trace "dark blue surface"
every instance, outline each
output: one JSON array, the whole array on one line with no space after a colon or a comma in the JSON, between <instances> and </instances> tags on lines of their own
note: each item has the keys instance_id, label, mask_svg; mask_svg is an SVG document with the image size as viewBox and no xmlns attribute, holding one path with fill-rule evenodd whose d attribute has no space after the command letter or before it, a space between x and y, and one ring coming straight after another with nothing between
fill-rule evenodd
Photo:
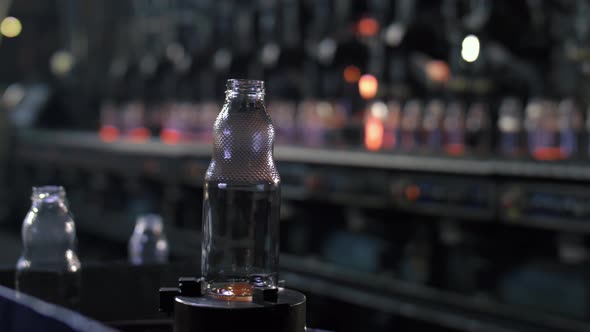
<instances>
[{"instance_id":1,"label":"dark blue surface","mask_svg":"<svg viewBox=\"0 0 590 332\"><path fill-rule=\"evenodd\" d=\"M33 297L22 295L17 296L16 292L10 289L0 286L0 331L5 332L39 331L50 332L109 332L116 331L70 310L47 303Z\"/></svg>"}]
</instances>

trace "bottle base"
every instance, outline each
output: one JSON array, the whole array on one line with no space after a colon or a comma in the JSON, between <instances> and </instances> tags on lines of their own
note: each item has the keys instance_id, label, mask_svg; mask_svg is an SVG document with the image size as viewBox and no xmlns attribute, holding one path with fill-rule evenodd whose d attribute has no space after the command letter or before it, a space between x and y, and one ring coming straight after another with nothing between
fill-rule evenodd
<instances>
[{"instance_id":1,"label":"bottle base","mask_svg":"<svg viewBox=\"0 0 590 332\"><path fill-rule=\"evenodd\" d=\"M220 300L231 301L247 302L252 300L253 289L253 285L248 282L225 282L223 283L213 283L209 285L208 290L208 295L213 298Z\"/></svg>"}]
</instances>

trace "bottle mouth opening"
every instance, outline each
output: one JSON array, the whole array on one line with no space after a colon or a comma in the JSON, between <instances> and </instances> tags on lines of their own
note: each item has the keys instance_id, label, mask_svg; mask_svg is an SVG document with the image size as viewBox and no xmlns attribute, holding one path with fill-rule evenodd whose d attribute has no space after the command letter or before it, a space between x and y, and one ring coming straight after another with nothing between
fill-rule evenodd
<instances>
[{"instance_id":1,"label":"bottle mouth opening","mask_svg":"<svg viewBox=\"0 0 590 332\"><path fill-rule=\"evenodd\" d=\"M264 81L260 80L240 79L228 79L226 84L227 92L230 93L236 94L259 95L264 94Z\"/></svg>"},{"instance_id":2,"label":"bottle mouth opening","mask_svg":"<svg viewBox=\"0 0 590 332\"><path fill-rule=\"evenodd\" d=\"M144 214L137 217L136 226L135 232L142 233L146 231L150 231L156 233L161 233L163 229L163 224L162 217L157 214Z\"/></svg>"},{"instance_id":3,"label":"bottle mouth opening","mask_svg":"<svg viewBox=\"0 0 590 332\"><path fill-rule=\"evenodd\" d=\"M62 186L50 185L45 186L35 187L32 188L32 199L45 199L50 198L61 199L65 198L65 190Z\"/></svg>"}]
</instances>

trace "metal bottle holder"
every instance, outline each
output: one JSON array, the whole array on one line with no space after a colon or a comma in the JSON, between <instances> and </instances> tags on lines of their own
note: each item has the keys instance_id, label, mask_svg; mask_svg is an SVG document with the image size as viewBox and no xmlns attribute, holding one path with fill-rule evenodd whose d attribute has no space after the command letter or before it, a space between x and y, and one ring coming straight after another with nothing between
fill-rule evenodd
<instances>
[{"instance_id":1,"label":"metal bottle holder","mask_svg":"<svg viewBox=\"0 0 590 332\"><path fill-rule=\"evenodd\" d=\"M284 288L270 288L254 287L252 300L247 302L220 300L206 296L206 281L202 278L180 277L178 287L160 288L160 311L174 315L174 332L208 332L212 331L225 332L233 332L237 330L265 332L305 332L306 298L302 293Z\"/></svg>"}]
</instances>

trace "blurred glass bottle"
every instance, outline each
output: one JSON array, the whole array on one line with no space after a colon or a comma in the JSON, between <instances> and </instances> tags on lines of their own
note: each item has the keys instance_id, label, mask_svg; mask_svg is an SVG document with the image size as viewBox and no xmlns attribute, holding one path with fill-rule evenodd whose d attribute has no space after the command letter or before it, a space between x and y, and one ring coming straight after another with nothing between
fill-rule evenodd
<instances>
[{"instance_id":1,"label":"blurred glass bottle","mask_svg":"<svg viewBox=\"0 0 590 332\"><path fill-rule=\"evenodd\" d=\"M573 99L564 99L559 103L558 108L559 145L560 152L562 158L570 158L575 157L579 151L580 138L582 126L582 114Z\"/></svg>"},{"instance_id":2,"label":"blurred glass bottle","mask_svg":"<svg viewBox=\"0 0 590 332\"><path fill-rule=\"evenodd\" d=\"M169 251L168 242L163 229L163 224L161 216L154 214L146 214L138 217L135 226L134 230L128 245L129 261L135 265L161 263L165 263L168 261Z\"/></svg>"},{"instance_id":3,"label":"blurred glass bottle","mask_svg":"<svg viewBox=\"0 0 590 332\"><path fill-rule=\"evenodd\" d=\"M151 134L145 124L145 110L144 103L138 99L127 103L122 109L121 120L122 132L125 137L134 142L142 142L146 141L150 138Z\"/></svg>"},{"instance_id":4,"label":"blurred glass bottle","mask_svg":"<svg viewBox=\"0 0 590 332\"><path fill-rule=\"evenodd\" d=\"M100 124L99 135L102 140L106 142L112 142L118 139L120 134L119 122L118 115L118 110L116 105L112 100L108 100L102 103L100 113Z\"/></svg>"},{"instance_id":5,"label":"blurred glass bottle","mask_svg":"<svg viewBox=\"0 0 590 332\"><path fill-rule=\"evenodd\" d=\"M527 133L529 141L529 151L534 158L540 160L558 160L564 158L559 146L559 126L557 110L557 103L547 100L532 100L527 107L526 114L527 112Z\"/></svg>"},{"instance_id":6,"label":"blurred glass bottle","mask_svg":"<svg viewBox=\"0 0 590 332\"><path fill-rule=\"evenodd\" d=\"M269 107L277 133L277 142L284 144L291 144L294 142L296 129L295 125L295 121L296 107L295 103L287 101L274 101Z\"/></svg>"},{"instance_id":7,"label":"blurred glass bottle","mask_svg":"<svg viewBox=\"0 0 590 332\"><path fill-rule=\"evenodd\" d=\"M390 151L395 149L399 143L400 121L401 106L399 102L394 100L386 104L380 101L372 102L365 112L364 121L365 147L369 150L374 151L381 150Z\"/></svg>"},{"instance_id":8,"label":"blurred glass bottle","mask_svg":"<svg viewBox=\"0 0 590 332\"><path fill-rule=\"evenodd\" d=\"M541 99L537 98L532 98L534 99L529 100L525 109L525 121L524 123L526 132L527 142L527 150L530 155L534 155L535 150L539 149L539 141L538 137L542 135L539 134L540 121L543 111L543 104Z\"/></svg>"},{"instance_id":9,"label":"blurred glass bottle","mask_svg":"<svg viewBox=\"0 0 590 332\"><path fill-rule=\"evenodd\" d=\"M401 130L400 145L402 150L409 151L417 149L420 143L420 128L422 120L422 105L420 101L416 100L409 100L404 106L400 126Z\"/></svg>"},{"instance_id":10,"label":"blurred glass bottle","mask_svg":"<svg viewBox=\"0 0 590 332\"><path fill-rule=\"evenodd\" d=\"M23 252L16 265L16 276L15 281L17 291L28 294L58 305L75 308L79 305L81 293L81 265L76 253L76 234L74 221L70 212L63 187L57 186L45 186L43 187L34 187L32 195L32 205L24 220L22 228Z\"/></svg>"},{"instance_id":11,"label":"blurred glass bottle","mask_svg":"<svg viewBox=\"0 0 590 332\"><path fill-rule=\"evenodd\" d=\"M387 115L383 122L384 127L383 140L383 148L386 150L393 150L399 145L400 125L401 109L401 105L398 101L394 100L387 103L388 112Z\"/></svg>"},{"instance_id":12,"label":"blurred glass bottle","mask_svg":"<svg viewBox=\"0 0 590 332\"><path fill-rule=\"evenodd\" d=\"M380 101L370 104L365 112L364 127L364 136L365 148L371 151L376 151L383 148L384 124L384 120L387 116L388 110L386 104Z\"/></svg>"},{"instance_id":13,"label":"blurred glass bottle","mask_svg":"<svg viewBox=\"0 0 590 332\"><path fill-rule=\"evenodd\" d=\"M522 105L518 99L510 97L503 99L499 107L498 125L499 135L499 152L504 156L514 157L520 155L522 152L522 129L523 125L522 112Z\"/></svg>"},{"instance_id":14,"label":"blurred glass bottle","mask_svg":"<svg viewBox=\"0 0 590 332\"><path fill-rule=\"evenodd\" d=\"M243 80L228 80L225 103L214 125L212 160L205 176L203 209L202 274L208 284L208 291L211 296L226 300L246 300L250 298L254 287L276 287L278 278L279 238L280 178L273 159L273 150L275 131L264 105L264 85L263 81Z\"/></svg>"},{"instance_id":15,"label":"blurred glass bottle","mask_svg":"<svg viewBox=\"0 0 590 332\"><path fill-rule=\"evenodd\" d=\"M466 148L470 153L481 154L486 154L490 152L491 147L492 133L490 116L487 104L480 102L475 102L470 105L466 115L465 126L465 140Z\"/></svg>"},{"instance_id":16,"label":"blurred glass bottle","mask_svg":"<svg viewBox=\"0 0 590 332\"><path fill-rule=\"evenodd\" d=\"M422 131L424 136L423 143L425 149L431 152L440 152L442 145L442 127L445 108L444 103L440 100L435 99L428 103L425 109L422 124Z\"/></svg>"},{"instance_id":17,"label":"blurred glass bottle","mask_svg":"<svg viewBox=\"0 0 590 332\"><path fill-rule=\"evenodd\" d=\"M465 150L465 111L462 103L458 101L453 101L447 107L443 122L444 136L443 134L444 142L444 148L447 154L452 155L462 155Z\"/></svg>"},{"instance_id":18,"label":"blurred glass bottle","mask_svg":"<svg viewBox=\"0 0 590 332\"><path fill-rule=\"evenodd\" d=\"M318 102L312 99L305 99L299 104L297 114L297 126L300 131L299 135L301 140L301 143L307 146L322 146L325 142L325 131L323 122L317 111L317 106Z\"/></svg>"}]
</instances>

